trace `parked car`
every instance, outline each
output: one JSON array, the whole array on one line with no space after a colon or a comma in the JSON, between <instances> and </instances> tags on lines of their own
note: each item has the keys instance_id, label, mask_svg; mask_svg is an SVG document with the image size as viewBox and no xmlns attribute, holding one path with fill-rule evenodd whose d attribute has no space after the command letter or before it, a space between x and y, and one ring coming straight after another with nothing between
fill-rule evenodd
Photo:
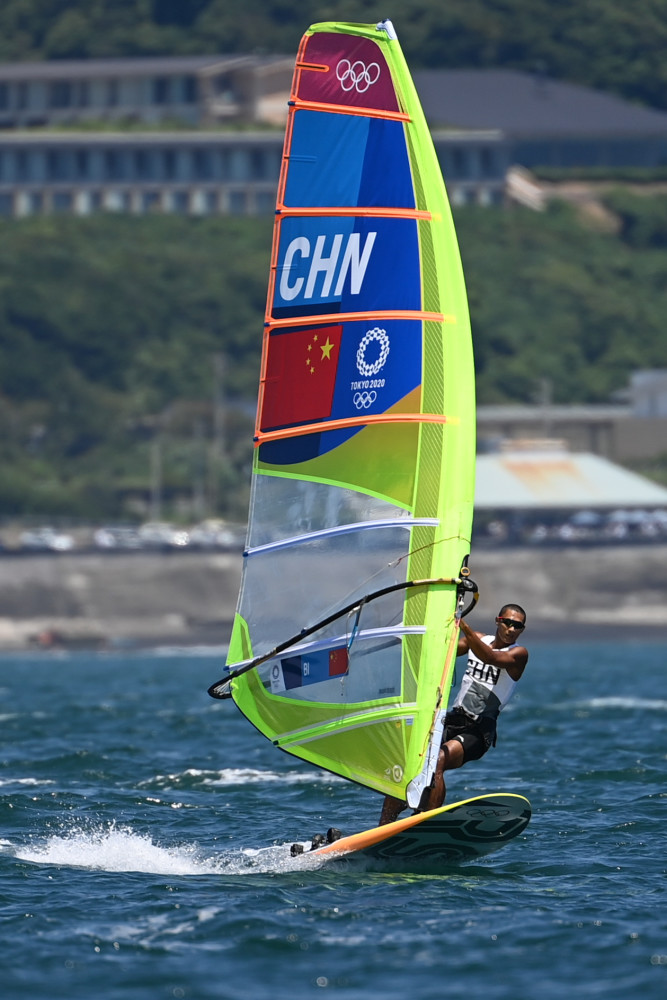
<instances>
[{"instance_id":1,"label":"parked car","mask_svg":"<svg viewBox=\"0 0 667 1000\"><path fill-rule=\"evenodd\" d=\"M72 536L50 527L44 527L29 531L23 531L18 539L22 550L37 551L65 552L71 550L74 546L74 540Z\"/></svg>"},{"instance_id":2,"label":"parked car","mask_svg":"<svg viewBox=\"0 0 667 1000\"><path fill-rule=\"evenodd\" d=\"M139 550L142 546L140 535L136 528L125 526L104 526L95 531L93 537L94 543L96 547L106 551L118 551Z\"/></svg>"},{"instance_id":3,"label":"parked car","mask_svg":"<svg viewBox=\"0 0 667 1000\"><path fill-rule=\"evenodd\" d=\"M190 532L190 545L195 548L202 549L229 549L237 547L239 540L236 533L224 522L216 519L209 519L192 528Z\"/></svg>"},{"instance_id":4,"label":"parked car","mask_svg":"<svg viewBox=\"0 0 667 1000\"><path fill-rule=\"evenodd\" d=\"M190 537L188 532L165 522L147 522L139 528L138 532L142 547L148 549L166 550L175 549L181 549L189 545Z\"/></svg>"}]
</instances>

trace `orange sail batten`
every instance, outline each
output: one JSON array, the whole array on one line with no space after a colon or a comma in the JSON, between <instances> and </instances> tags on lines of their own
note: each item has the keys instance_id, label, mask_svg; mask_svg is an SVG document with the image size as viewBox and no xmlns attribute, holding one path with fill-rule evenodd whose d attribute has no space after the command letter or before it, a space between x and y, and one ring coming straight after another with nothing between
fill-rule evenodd
<instances>
[{"instance_id":1,"label":"orange sail batten","mask_svg":"<svg viewBox=\"0 0 667 1000\"><path fill-rule=\"evenodd\" d=\"M458 423L458 419L439 414L416 413L412 414L398 413L384 413L380 414L346 418L326 421L266 432L258 431L255 436L255 442L256 446L266 442L285 439L325 431L337 430L351 427L395 423L432 423L437 424Z\"/></svg>"},{"instance_id":2,"label":"orange sail batten","mask_svg":"<svg viewBox=\"0 0 667 1000\"><path fill-rule=\"evenodd\" d=\"M277 319L268 316L264 324L267 328L272 329L330 323L334 322L338 323L360 321L410 320L455 324L457 320L456 316L415 310L384 310L375 312L359 312L316 314L297 318Z\"/></svg>"},{"instance_id":3,"label":"orange sail batten","mask_svg":"<svg viewBox=\"0 0 667 1000\"><path fill-rule=\"evenodd\" d=\"M337 114L341 114L397 121L408 123L411 121L410 115L404 112L383 110L375 108L369 108L322 103L297 99L290 99L290 106L296 110L309 110Z\"/></svg>"},{"instance_id":4,"label":"orange sail batten","mask_svg":"<svg viewBox=\"0 0 667 1000\"><path fill-rule=\"evenodd\" d=\"M286 216L295 217L365 217L419 219L419 220L432 221L433 217L429 211L416 209L377 207L320 207L312 208L308 207L300 208L287 206L282 202L277 205L276 213Z\"/></svg>"}]
</instances>

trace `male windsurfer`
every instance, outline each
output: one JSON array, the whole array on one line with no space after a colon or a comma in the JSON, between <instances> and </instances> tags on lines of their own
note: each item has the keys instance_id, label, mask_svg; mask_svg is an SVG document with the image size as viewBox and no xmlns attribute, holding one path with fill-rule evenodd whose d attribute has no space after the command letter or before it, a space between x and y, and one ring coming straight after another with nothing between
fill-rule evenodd
<instances>
[{"instance_id":1,"label":"male windsurfer","mask_svg":"<svg viewBox=\"0 0 667 1000\"><path fill-rule=\"evenodd\" d=\"M423 793L419 811L435 809L444 803L446 791L444 777L444 771L458 768L469 761L480 759L496 741L496 718L513 693L528 661L528 650L516 642L526 625L526 612L518 604L505 604L496 618L495 636L473 631L462 618L456 656L468 653L468 664L453 706L446 714L443 738L434 775L431 784ZM380 819L380 825L395 821L407 804L404 800L386 795Z\"/></svg>"}]
</instances>

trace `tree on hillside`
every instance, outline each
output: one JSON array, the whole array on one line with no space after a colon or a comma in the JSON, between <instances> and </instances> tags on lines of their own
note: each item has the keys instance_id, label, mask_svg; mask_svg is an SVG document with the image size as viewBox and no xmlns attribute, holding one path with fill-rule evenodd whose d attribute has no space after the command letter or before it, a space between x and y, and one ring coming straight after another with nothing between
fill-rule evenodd
<instances>
[{"instance_id":1,"label":"tree on hillside","mask_svg":"<svg viewBox=\"0 0 667 1000\"><path fill-rule=\"evenodd\" d=\"M404 0L390 12L383 0L246 0L242 4L223 0L5 0L0 7L0 61L195 53L275 53L293 56L303 31L312 22L324 20L376 21L392 14L409 64L414 67L502 67L541 73L606 90L660 108L667 108L667 0L530 0Z\"/></svg>"},{"instance_id":2,"label":"tree on hillside","mask_svg":"<svg viewBox=\"0 0 667 1000\"><path fill-rule=\"evenodd\" d=\"M271 219L259 218L100 215L88 218L52 215L0 223L0 465L0 513L67 513L90 517L123 517L151 495L151 455L161 454L164 498L181 509L191 495L195 461L200 483L204 467L217 512L244 514L269 262ZM606 402L636 368L667 368L664 328L667 300L667 199L616 192L606 200L620 222L618 234L587 229L569 208L555 203L546 213L469 207L454 213L469 296L479 403L532 403L542 382L549 379L556 403Z\"/></svg>"}]
</instances>

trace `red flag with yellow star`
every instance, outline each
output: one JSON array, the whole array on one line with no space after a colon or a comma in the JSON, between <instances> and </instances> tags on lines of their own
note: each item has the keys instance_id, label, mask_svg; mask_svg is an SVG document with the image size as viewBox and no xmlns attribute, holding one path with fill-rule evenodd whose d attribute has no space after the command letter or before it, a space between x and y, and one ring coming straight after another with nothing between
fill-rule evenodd
<instances>
[{"instance_id":1,"label":"red flag with yellow star","mask_svg":"<svg viewBox=\"0 0 667 1000\"><path fill-rule=\"evenodd\" d=\"M314 329L308 328L287 332L275 331L269 341L260 424L261 431L297 424L308 423L326 419L331 415L342 332L342 325Z\"/></svg>"}]
</instances>

